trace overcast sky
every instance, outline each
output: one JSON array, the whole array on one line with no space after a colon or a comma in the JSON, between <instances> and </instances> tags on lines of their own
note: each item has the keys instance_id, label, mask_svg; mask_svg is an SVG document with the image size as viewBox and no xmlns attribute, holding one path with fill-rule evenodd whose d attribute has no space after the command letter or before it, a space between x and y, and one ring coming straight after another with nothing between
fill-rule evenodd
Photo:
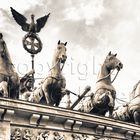
<instances>
[{"instance_id":1,"label":"overcast sky","mask_svg":"<svg viewBox=\"0 0 140 140\"><path fill-rule=\"evenodd\" d=\"M39 35L43 43L43 48L41 52L35 56L35 67L36 73L35 77L40 77L44 78L46 76L49 69L48 65L51 65L52 58L54 49L56 46L59 39L63 42L68 42L67 48L67 52L68 58L65 66L63 70L65 76L67 81L67 88L77 93L83 90L86 85L90 85L94 91L94 87L99 69L109 51L111 51L118 54L118 58L121 60L125 67L120 72L117 78L113 84L117 91L117 97L125 100L129 100L129 93L132 89L135 83L139 80L140 68L140 0L131 1L133 0L62 0L6 0L4 1L0 0L0 31L4 34L4 38L6 42L14 64L15 64L16 70L20 76L31 70L31 59L30 55L23 49L22 42L22 38L26 33L21 30L20 26L18 26L12 17L10 10L11 6L19 12L23 14L28 18L30 23L30 16L32 13L35 14L36 18L40 17L50 12L51 14L47 23L45 27L41 31Z\"/></svg>"}]
</instances>

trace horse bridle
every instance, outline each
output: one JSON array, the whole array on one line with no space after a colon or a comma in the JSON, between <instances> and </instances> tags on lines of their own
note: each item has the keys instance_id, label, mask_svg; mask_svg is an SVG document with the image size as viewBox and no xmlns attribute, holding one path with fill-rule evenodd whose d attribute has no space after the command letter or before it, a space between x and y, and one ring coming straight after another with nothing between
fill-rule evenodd
<instances>
[{"instance_id":1,"label":"horse bridle","mask_svg":"<svg viewBox=\"0 0 140 140\"><path fill-rule=\"evenodd\" d=\"M61 60L62 59L58 59L58 60L54 65L53 67L52 65L52 69L51 67L48 72L52 70ZM61 70L61 72L64 66L65 62L64 62L62 67Z\"/></svg>"},{"instance_id":2,"label":"horse bridle","mask_svg":"<svg viewBox=\"0 0 140 140\"><path fill-rule=\"evenodd\" d=\"M112 72L113 73L115 69L112 71L110 71L110 73L102 78L101 78L98 80L97 80L96 84L97 83L108 78L111 74L112 76ZM111 82L112 84L114 82L119 72L119 70L118 70L114 78Z\"/></svg>"}]
</instances>

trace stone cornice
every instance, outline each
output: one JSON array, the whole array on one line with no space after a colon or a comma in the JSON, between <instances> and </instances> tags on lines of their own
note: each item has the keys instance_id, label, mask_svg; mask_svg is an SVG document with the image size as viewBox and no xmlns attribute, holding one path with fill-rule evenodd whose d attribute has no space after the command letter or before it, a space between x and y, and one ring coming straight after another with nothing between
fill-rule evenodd
<instances>
[{"instance_id":1,"label":"stone cornice","mask_svg":"<svg viewBox=\"0 0 140 140\"><path fill-rule=\"evenodd\" d=\"M43 128L62 131L78 133L84 134L85 133L91 135L99 135L109 137L114 137L117 133L117 137L121 139L126 139L129 137L137 137L140 133L140 126L133 124L116 120L110 118L99 116L94 115L66 109L65 108L61 108L50 106L32 103L19 100L15 100L6 98L0 98L0 112L1 120L10 121L11 126L27 126L39 128Z\"/></svg>"}]
</instances>

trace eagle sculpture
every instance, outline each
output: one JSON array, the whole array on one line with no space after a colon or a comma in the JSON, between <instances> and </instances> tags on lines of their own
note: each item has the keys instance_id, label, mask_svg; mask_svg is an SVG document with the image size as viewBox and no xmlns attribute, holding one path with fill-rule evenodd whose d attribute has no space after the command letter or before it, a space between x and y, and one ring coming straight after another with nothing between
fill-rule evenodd
<instances>
[{"instance_id":1,"label":"eagle sculpture","mask_svg":"<svg viewBox=\"0 0 140 140\"><path fill-rule=\"evenodd\" d=\"M35 24L34 17L35 17L32 13L31 18L31 22L30 24L26 22L27 20L27 18L21 14L16 11L16 10L11 7L10 6L12 14L16 22L21 26L22 30L30 33L36 33L40 32L41 28L43 28L45 25L49 17L50 13L49 14L37 19Z\"/></svg>"}]
</instances>

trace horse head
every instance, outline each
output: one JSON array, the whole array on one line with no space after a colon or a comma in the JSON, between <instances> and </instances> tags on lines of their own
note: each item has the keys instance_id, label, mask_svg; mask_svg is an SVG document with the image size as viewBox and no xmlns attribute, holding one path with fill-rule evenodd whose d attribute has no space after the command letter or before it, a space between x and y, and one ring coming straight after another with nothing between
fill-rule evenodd
<instances>
[{"instance_id":1,"label":"horse head","mask_svg":"<svg viewBox=\"0 0 140 140\"><path fill-rule=\"evenodd\" d=\"M67 42L64 43L60 42L60 41L59 39L58 44L56 50L56 55L55 53L57 61L60 61L61 63L65 63L65 62L67 58L66 51L67 49L66 48Z\"/></svg>"},{"instance_id":2,"label":"horse head","mask_svg":"<svg viewBox=\"0 0 140 140\"><path fill-rule=\"evenodd\" d=\"M105 65L107 66L108 70L117 69L118 71L123 68L123 65L121 61L116 57L118 55L116 54L112 54L111 51L110 51L105 60Z\"/></svg>"}]
</instances>

